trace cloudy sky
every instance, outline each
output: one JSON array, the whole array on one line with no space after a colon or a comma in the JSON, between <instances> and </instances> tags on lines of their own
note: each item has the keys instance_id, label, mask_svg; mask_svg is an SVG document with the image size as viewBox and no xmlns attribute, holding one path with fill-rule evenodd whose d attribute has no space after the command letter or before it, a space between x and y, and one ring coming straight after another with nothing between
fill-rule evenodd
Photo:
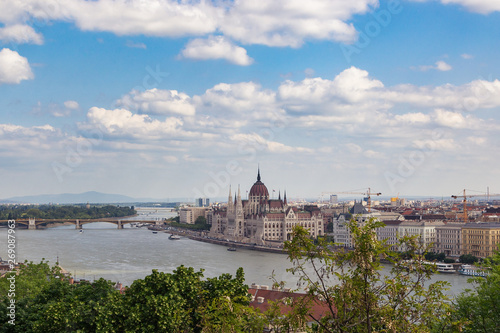
<instances>
[{"instance_id":1,"label":"cloudy sky","mask_svg":"<svg viewBox=\"0 0 500 333\"><path fill-rule=\"evenodd\" d=\"M211 198L227 196L228 186L241 186L243 196L255 180L259 163L263 180L270 190L286 191L291 198L318 198L322 192L338 192L371 188L388 196L433 195L448 197L465 189L500 193L500 115L500 2L496 0L307 0L276 0L270 1L236 0L193 1L187 0L0 0L0 144L1 198L31 194L96 191L142 197L169 198L206 196Z\"/></svg>"}]
</instances>

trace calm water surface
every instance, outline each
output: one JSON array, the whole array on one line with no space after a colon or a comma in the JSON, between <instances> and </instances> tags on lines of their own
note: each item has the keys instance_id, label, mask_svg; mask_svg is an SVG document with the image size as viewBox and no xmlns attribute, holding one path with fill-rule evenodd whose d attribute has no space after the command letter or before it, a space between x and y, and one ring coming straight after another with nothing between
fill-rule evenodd
<instances>
[{"instance_id":1,"label":"calm water surface","mask_svg":"<svg viewBox=\"0 0 500 333\"><path fill-rule=\"evenodd\" d=\"M166 272L171 272L180 265L193 267L197 270L204 269L204 277L215 277L227 272L234 275L238 267L243 267L247 284L253 283L271 285L272 281L270 278L273 272L277 280L286 281L288 287L295 287L297 278L285 270L291 267L286 255L239 249L233 252L227 251L226 247L183 238L175 241L168 239L169 234L161 232L154 234L145 228L133 228L127 225L119 231L114 224L97 222L85 225L82 234L72 225L36 230L16 229L17 262L27 260L37 262L44 258L54 264L59 257L59 264L78 278L92 279L102 277L114 281L119 281L128 286L136 279L144 278L154 269ZM436 274L431 281L442 280L450 282L452 286L447 294L456 295L466 288L471 288L466 277L457 274L449 275ZM0 256L5 259L7 255L7 228L0 230ZM141 219L153 219L159 216L152 214L139 215ZM383 271L388 274L391 266L386 266Z\"/></svg>"}]
</instances>

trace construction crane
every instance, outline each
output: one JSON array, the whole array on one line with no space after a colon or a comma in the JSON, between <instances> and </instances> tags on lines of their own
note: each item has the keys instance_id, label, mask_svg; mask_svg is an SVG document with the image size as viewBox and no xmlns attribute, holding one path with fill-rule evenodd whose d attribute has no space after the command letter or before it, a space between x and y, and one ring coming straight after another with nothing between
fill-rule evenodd
<instances>
[{"instance_id":1,"label":"construction crane","mask_svg":"<svg viewBox=\"0 0 500 333\"><path fill-rule=\"evenodd\" d=\"M454 199L463 198L463 222L466 223L468 222L467 203L467 198L476 197L485 197L496 196L500 196L500 194L492 194L486 193L488 194L483 194L467 195L466 193L466 189L463 190L463 195L452 195L451 197Z\"/></svg>"},{"instance_id":2,"label":"construction crane","mask_svg":"<svg viewBox=\"0 0 500 333\"><path fill-rule=\"evenodd\" d=\"M377 192L372 192L370 188L368 188L367 191L363 192L322 192L321 196L323 196L325 194L353 194L366 195L368 199L367 202L367 206L369 214L371 211L371 197L372 195L379 196L383 193Z\"/></svg>"}]
</instances>

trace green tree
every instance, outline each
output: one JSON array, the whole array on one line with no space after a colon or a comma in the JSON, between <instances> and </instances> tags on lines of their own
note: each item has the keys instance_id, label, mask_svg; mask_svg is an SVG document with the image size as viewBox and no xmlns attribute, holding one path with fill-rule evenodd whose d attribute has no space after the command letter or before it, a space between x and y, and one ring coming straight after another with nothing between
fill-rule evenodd
<instances>
[{"instance_id":1,"label":"green tree","mask_svg":"<svg viewBox=\"0 0 500 333\"><path fill-rule=\"evenodd\" d=\"M405 246L412 258L410 261L401 261L399 255L390 250L390 246L376 239L376 228L381 227L383 223L372 219L359 223L353 219L347 224L355 245L353 251L336 251L331 244L321 241L316 246L310 238L307 231L300 227L294 229L292 241L286 243L285 247L293 264L291 272L299 275L302 286L307 288L308 300L304 297L299 303L294 305L289 319L302 324L314 320L317 332L428 332L430 327L437 318L445 316L448 308L443 290L447 286L447 282L439 281L425 287L424 283L429 279L434 270L433 266L425 264L417 254L423 250L416 239L405 237L400 240L400 246ZM311 317L309 309L317 299L324 300L329 312L321 318ZM382 276L381 271L381 259L388 259L395 264L389 276Z\"/></svg>"},{"instance_id":2,"label":"green tree","mask_svg":"<svg viewBox=\"0 0 500 333\"><path fill-rule=\"evenodd\" d=\"M453 308L451 320L442 322L438 327L440 332L456 332L458 331L466 333L487 332L500 332L500 250L497 250L492 257L486 258L482 266L487 273L487 277L479 277L471 279L474 286L474 290L467 290L456 298L453 304Z\"/></svg>"},{"instance_id":3,"label":"green tree","mask_svg":"<svg viewBox=\"0 0 500 333\"><path fill-rule=\"evenodd\" d=\"M118 293L109 281L101 279L93 283L72 284L62 275L58 266L50 267L47 261L36 264L31 262L23 264L17 273L8 274L15 275L15 325L9 324L6 320L10 319L7 315L9 298L8 294L9 280L0 278L0 332L72 332L76 331L93 332L97 330L97 319L110 294Z\"/></svg>"},{"instance_id":4,"label":"green tree","mask_svg":"<svg viewBox=\"0 0 500 333\"><path fill-rule=\"evenodd\" d=\"M203 216L199 216L195 221L195 225L199 227L200 229L205 230L210 230L210 225L207 224L207 221L205 217Z\"/></svg>"},{"instance_id":5,"label":"green tree","mask_svg":"<svg viewBox=\"0 0 500 333\"><path fill-rule=\"evenodd\" d=\"M68 280L62 277L58 268L49 266L47 262L43 261L39 264L27 263L16 275L16 312L15 325L8 324L8 291L11 283L6 279L0 279L0 332L168 332L262 332L264 326L263 315L249 307L248 287L244 283L243 269L239 268L234 278L229 274L223 274L219 277L203 279L203 272L182 266L178 267L173 273L164 273L153 270L152 274L142 279L137 280L122 294L113 288L113 284L103 279L91 283L69 284Z\"/></svg>"},{"instance_id":6,"label":"green tree","mask_svg":"<svg viewBox=\"0 0 500 333\"><path fill-rule=\"evenodd\" d=\"M117 308L112 302L109 307L103 311L107 314L100 321L102 331L115 332L125 331L130 332L262 332L262 326L257 325L251 319L258 315L249 306L248 286L244 285L244 277L242 268L238 269L235 279L230 274L224 274L219 277L203 280L203 270L195 272L193 268L180 266L172 273L165 273L153 270L152 274L143 279L134 281L123 297L121 308ZM105 324L113 320L114 324Z\"/></svg>"},{"instance_id":7,"label":"green tree","mask_svg":"<svg viewBox=\"0 0 500 333\"><path fill-rule=\"evenodd\" d=\"M464 254L459 257L459 261L462 263L467 264L473 264L479 261L479 258L471 254Z\"/></svg>"}]
</instances>

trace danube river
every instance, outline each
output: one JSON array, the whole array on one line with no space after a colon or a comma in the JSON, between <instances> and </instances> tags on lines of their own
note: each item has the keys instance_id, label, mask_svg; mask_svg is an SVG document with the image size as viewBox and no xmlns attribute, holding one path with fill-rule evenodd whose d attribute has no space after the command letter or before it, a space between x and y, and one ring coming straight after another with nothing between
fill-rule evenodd
<instances>
[{"instance_id":1,"label":"danube river","mask_svg":"<svg viewBox=\"0 0 500 333\"><path fill-rule=\"evenodd\" d=\"M204 269L204 277L215 277L227 272L234 275L238 267L243 267L247 284L253 283L271 285L273 272L277 280L287 282L287 287L295 288L297 278L285 270L291 266L286 255L239 249L233 252L227 251L227 247L182 238L178 240L168 240L169 234L162 232L155 234L145 228L133 228L126 224L125 229L118 230L115 224L97 222L84 225L84 231L80 232L72 225L36 230L16 229L17 262L21 262L25 260L37 262L44 258L54 264L58 258L61 266L72 273L78 279L92 280L101 277L129 285L136 279L143 278L154 269L165 272L171 272L180 265L193 267L197 270ZM466 277L457 274L449 275L436 274L432 280L446 280L452 285L447 294L456 295L466 288L471 288ZM0 257L7 259L7 228L0 228ZM156 219L154 213L141 215L133 219ZM383 271L388 274L391 266L386 266Z\"/></svg>"}]
</instances>

